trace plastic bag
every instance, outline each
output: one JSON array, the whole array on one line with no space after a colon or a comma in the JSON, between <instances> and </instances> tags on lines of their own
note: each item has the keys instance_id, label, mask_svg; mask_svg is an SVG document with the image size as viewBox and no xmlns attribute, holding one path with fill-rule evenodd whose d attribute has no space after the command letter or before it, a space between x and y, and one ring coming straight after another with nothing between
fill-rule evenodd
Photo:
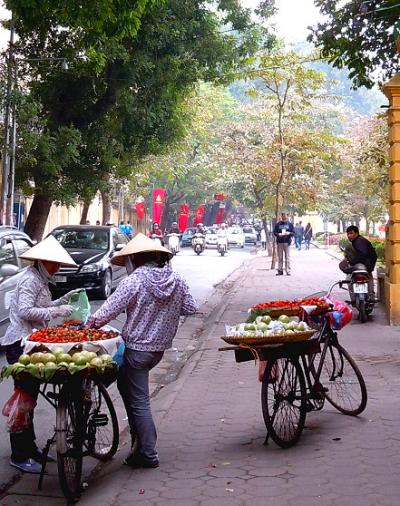
<instances>
[{"instance_id":1,"label":"plastic bag","mask_svg":"<svg viewBox=\"0 0 400 506\"><path fill-rule=\"evenodd\" d=\"M125 344L123 342L119 344L119 345L116 352L113 357L113 361L117 364L117 367L120 367L122 365L125 348Z\"/></svg>"},{"instance_id":2,"label":"plastic bag","mask_svg":"<svg viewBox=\"0 0 400 506\"><path fill-rule=\"evenodd\" d=\"M333 305L333 311L329 313L330 323L331 321L331 326L333 330L340 330L352 320L353 313L350 307L343 301L339 299L330 298L328 302Z\"/></svg>"},{"instance_id":3,"label":"plastic bag","mask_svg":"<svg viewBox=\"0 0 400 506\"><path fill-rule=\"evenodd\" d=\"M66 319L71 320L76 320L85 323L88 319L91 313L91 309L88 297L85 290L79 292L74 294L69 298L69 302L68 304L74 308L73 313Z\"/></svg>"},{"instance_id":4,"label":"plastic bag","mask_svg":"<svg viewBox=\"0 0 400 506\"><path fill-rule=\"evenodd\" d=\"M4 406L2 410L2 414L7 417L7 423L6 421L7 429L12 433L16 433L21 432L26 429L31 425L31 413L36 405L36 401L25 391L16 387L13 393Z\"/></svg>"}]
</instances>

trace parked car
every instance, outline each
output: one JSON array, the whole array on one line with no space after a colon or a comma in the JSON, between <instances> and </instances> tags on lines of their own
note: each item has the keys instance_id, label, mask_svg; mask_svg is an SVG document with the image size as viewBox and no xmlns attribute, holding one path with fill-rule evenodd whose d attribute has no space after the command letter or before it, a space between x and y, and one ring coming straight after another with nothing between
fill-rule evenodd
<instances>
[{"instance_id":1,"label":"parked car","mask_svg":"<svg viewBox=\"0 0 400 506\"><path fill-rule=\"evenodd\" d=\"M11 296L17 283L26 269L32 263L28 261L20 259L19 256L32 247L34 244L28 235L12 227L0 226L0 323L8 319Z\"/></svg>"},{"instance_id":2,"label":"parked car","mask_svg":"<svg viewBox=\"0 0 400 506\"><path fill-rule=\"evenodd\" d=\"M205 236L205 242L206 248L211 247L216 247L217 245L217 236L218 238L217 232L215 229L211 228L207 230Z\"/></svg>"},{"instance_id":3,"label":"parked car","mask_svg":"<svg viewBox=\"0 0 400 506\"><path fill-rule=\"evenodd\" d=\"M181 247L187 247L187 246L191 247L192 243L192 237L196 230L196 228L187 228L183 233L181 239Z\"/></svg>"},{"instance_id":4,"label":"parked car","mask_svg":"<svg viewBox=\"0 0 400 506\"><path fill-rule=\"evenodd\" d=\"M61 267L55 278L56 286L50 288L54 294L65 292L78 288L83 288L88 292L103 299L107 298L118 284L127 274L125 267L113 265L110 261L113 255L123 247L129 240L127 236L116 227L104 226L76 225L70 225L56 227L51 233L68 252L79 267Z\"/></svg>"},{"instance_id":5,"label":"parked car","mask_svg":"<svg viewBox=\"0 0 400 506\"><path fill-rule=\"evenodd\" d=\"M236 227L228 229L228 244L231 245L235 245L240 247L243 248L245 243L245 237L242 230L238 227Z\"/></svg>"},{"instance_id":6,"label":"parked car","mask_svg":"<svg viewBox=\"0 0 400 506\"><path fill-rule=\"evenodd\" d=\"M256 245L257 243L257 233L254 227L244 226L242 230L245 238L245 243L248 243Z\"/></svg>"}]
</instances>

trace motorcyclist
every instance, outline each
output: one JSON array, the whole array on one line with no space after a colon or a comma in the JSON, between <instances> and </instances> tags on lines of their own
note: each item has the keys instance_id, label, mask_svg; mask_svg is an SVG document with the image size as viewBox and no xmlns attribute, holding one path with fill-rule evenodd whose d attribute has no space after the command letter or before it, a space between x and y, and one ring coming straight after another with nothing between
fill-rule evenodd
<instances>
[{"instance_id":1,"label":"motorcyclist","mask_svg":"<svg viewBox=\"0 0 400 506\"><path fill-rule=\"evenodd\" d=\"M203 247L205 243L205 233L206 231L204 226L203 223L198 223L196 227L196 230L192 238L192 247L194 247L194 242L195 238L201 236L203 240Z\"/></svg>"},{"instance_id":2,"label":"motorcyclist","mask_svg":"<svg viewBox=\"0 0 400 506\"><path fill-rule=\"evenodd\" d=\"M221 237L227 237L227 231L226 224L224 223L222 223L218 231L218 236Z\"/></svg>"},{"instance_id":3,"label":"motorcyclist","mask_svg":"<svg viewBox=\"0 0 400 506\"><path fill-rule=\"evenodd\" d=\"M170 235L172 233L178 234L180 235L181 233L179 229L178 224L177 222L173 222L169 230Z\"/></svg>"},{"instance_id":4,"label":"motorcyclist","mask_svg":"<svg viewBox=\"0 0 400 506\"><path fill-rule=\"evenodd\" d=\"M370 276L369 287L369 294L374 295L373 279L372 274L374 270L377 259L377 255L375 249L369 240L359 234L359 230L357 226L351 225L346 229L347 237L351 244L346 247L345 252L345 258L339 263L339 267L345 274L350 274L357 269L357 264L364 264Z\"/></svg>"},{"instance_id":5,"label":"motorcyclist","mask_svg":"<svg viewBox=\"0 0 400 506\"><path fill-rule=\"evenodd\" d=\"M196 232L194 233L199 233L203 235L205 235L206 230L204 224L202 223L198 223L196 228Z\"/></svg>"},{"instance_id":6,"label":"motorcyclist","mask_svg":"<svg viewBox=\"0 0 400 506\"><path fill-rule=\"evenodd\" d=\"M155 221L152 225L152 229L149 232L148 236L151 238L158 238L160 241L162 245L164 245L163 236L163 234L158 223L156 222Z\"/></svg>"}]
</instances>

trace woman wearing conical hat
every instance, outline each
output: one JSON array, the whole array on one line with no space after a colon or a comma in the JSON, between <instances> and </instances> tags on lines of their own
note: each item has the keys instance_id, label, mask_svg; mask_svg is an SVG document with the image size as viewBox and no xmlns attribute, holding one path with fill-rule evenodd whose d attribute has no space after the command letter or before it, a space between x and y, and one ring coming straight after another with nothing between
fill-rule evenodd
<instances>
[{"instance_id":1,"label":"woman wearing conical hat","mask_svg":"<svg viewBox=\"0 0 400 506\"><path fill-rule=\"evenodd\" d=\"M156 449L157 435L150 408L149 387L149 372L162 358L165 350L171 347L178 327L180 316L193 314L196 310L196 304L189 291L187 284L177 273L173 272L169 264L172 254L169 250L142 234L138 234L125 247L111 259L114 264L126 266L129 275L121 282L116 290L103 305L88 321L88 325L98 328L109 322L126 310L127 318L122 331L125 347L123 362L119 373L118 386L126 408L132 437L132 447L136 447L124 462L133 468L142 467L151 468L158 467L158 457Z\"/></svg>"},{"instance_id":2,"label":"woman wearing conical hat","mask_svg":"<svg viewBox=\"0 0 400 506\"><path fill-rule=\"evenodd\" d=\"M47 325L52 318L69 316L72 312L72 307L67 305L71 292L56 300L52 301L49 286L61 265L70 266L76 265L68 253L53 236L49 236L19 257L31 261L32 265L26 271L17 284L11 299L9 317L10 323L1 341L2 346L4 347L8 363L15 363L23 352L22 340L31 334L33 329L37 329ZM30 415L30 426L21 432L14 433L10 431L11 455L10 464L22 471L30 473L40 473L42 456L36 445L33 424L33 410ZM26 381L15 381L15 386L29 394L35 403L38 394L39 382L33 379Z\"/></svg>"}]
</instances>

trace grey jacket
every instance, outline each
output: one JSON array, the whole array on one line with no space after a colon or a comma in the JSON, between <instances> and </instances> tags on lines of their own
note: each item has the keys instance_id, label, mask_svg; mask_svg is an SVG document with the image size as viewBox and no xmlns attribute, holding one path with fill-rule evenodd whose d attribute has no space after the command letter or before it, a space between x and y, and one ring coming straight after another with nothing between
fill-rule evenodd
<instances>
[{"instance_id":1,"label":"grey jacket","mask_svg":"<svg viewBox=\"0 0 400 506\"><path fill-rule=\"evenodd\" d=\"M30 335L33 330L46 326L49 320L57 315L57 306L67 303L63 297L52 302L48 283L34 266L28 268L25 274L19 281L11 298L9 318L10 323L5 334L1 340L2 346L10 345Z\"/></svg>"}]
</instances>

